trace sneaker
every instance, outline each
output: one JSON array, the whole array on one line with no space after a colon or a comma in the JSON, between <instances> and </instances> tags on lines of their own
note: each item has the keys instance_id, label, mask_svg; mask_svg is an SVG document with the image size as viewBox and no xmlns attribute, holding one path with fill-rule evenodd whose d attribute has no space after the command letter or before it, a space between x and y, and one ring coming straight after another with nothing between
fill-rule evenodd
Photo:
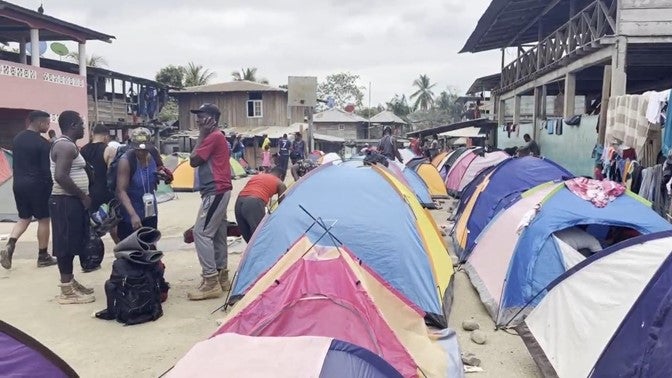
<instances>
[{"instance_id":1,"label":"sneaker","mask_svg":"<svg viewBox=\"0 0 672 378\"><path fill-rule=\"evenodd\" d=\"M73 278L72 283L74 290L82 294L89 295L90 295L94 293L94 289L92 288L88 288L81 284Z\"/></svg>"},{"instance_id":2,"label":"sneaker","mask_svg":"<svg viewBox=\"0 0 672 378\"><path fill-rule=\"evenodd\" d=\"M38 256L37 265L38 268L52 266L57 264L57 259L53 257L48 254L43 254Z\"/></svg>"},{"instance_id":3,"label":"sneaker","mask_svg":"<svg viewBox=\"0 0 672 378\"><path fill-rule=\"evenodd\" d=\"M57 298L57 302L62 305L71 304L84 304L91 303L95 301L95 297L91 295L88 295L80 293L74 289L73 283L72 281L68 283L63 283L59 285L61 290L61 294Z\"/></svg>"},{"instance_id":4,"label":"sneaker","mask_svg":"<svg viewBox=\"0 0 672 378\"><path fill-rule=\"evenodd\" d=\"M91 268L82 268L82 272L84 273L88 273L96 271L100 269L101 269L101 265L98 265L98 266Z\"/></svg>"},{"instance_id":5,"label":"sneaker","mask_svg":"<svg viewBox=\"0 0 672 378\"><path fill-rule=\"evenodd\" d=\"M193 290L188 293L188 299L193 301L200 300L220 298L223 294L223 290L219 281L219 274L207 277L203 277L203 281L199 287Z\"/></svg>"},{"instance_id":6,"label":"sneaker","mask_svg":"<svg viewBox=\"0 0 672 378\"><path fill-rule=\"evenodd\" d=\"M3 248L0 252L0 265L4 268L8 270L11 269L12 265L12 258L15 248L15 244L7 244L4 249Z\"/></svg>"}]
</instances>

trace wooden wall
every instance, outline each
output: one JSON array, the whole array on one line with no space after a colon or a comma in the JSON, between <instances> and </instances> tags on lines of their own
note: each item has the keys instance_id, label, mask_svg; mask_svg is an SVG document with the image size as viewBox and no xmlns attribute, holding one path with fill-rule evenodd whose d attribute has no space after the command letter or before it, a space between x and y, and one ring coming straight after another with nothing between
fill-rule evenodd
<instances>
[{"instance_id":1,"label":"wooden wall","mask_svg":"<svg viewBox=\"0 0 672 378\"><path fill-rule=\"evenodd\" d=\"M365 130L360 123L348 123L344 124L334 123L319 123L315 122L314 127L315 133L320 134L333 136L343 138L346 140L362 139L366 139Z\"/></svg>"},{"instance_id":2,"label":"wooden wall","mask_svg":"<svg viewBox=\"0 0 672 378\"><path fill-rule=\"evenodd\" d=\"M627 36L672 36L672 0L618 0L619 4L619 34Z\"/></svg>"},{"instance_id":3,"label":"wooden wall","mask_svg":"<svg viewBox=\"0 0 672 378\"><path fill-rule=\"evenodd\" d=\"M195 119L189 111L197 108L202 104L207 102L216 104L222 113L220 123L227 123L229 127L244 127L249 128L273 126L288 126L293 123L303 122L303 112L301 108L293 108L290 114L292 118L288 118L287 96L286 92L262 92L262 111L263 117L257 118L247 118L247 103L249 96L247 92L227 92L224 93L184 94L178 96L180 129L196 128Z\"/></svg>"}]
</instances>

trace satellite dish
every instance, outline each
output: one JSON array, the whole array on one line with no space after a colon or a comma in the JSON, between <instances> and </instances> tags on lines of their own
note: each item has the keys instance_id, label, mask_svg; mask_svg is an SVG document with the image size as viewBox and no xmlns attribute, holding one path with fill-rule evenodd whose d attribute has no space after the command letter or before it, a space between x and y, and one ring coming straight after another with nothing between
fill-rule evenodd
<instances>
[{"instance_id":1,"label":"satellite dish","mask_svg":"<svg viewBox=\"0 0 672 378\"><path fill-rule=\"evenodd\" d=\"M42 56L47 50L47 43L44 41L40 41L39 46L39 51L40 51L39 55ZM29 41L26 45L26 51L30 56L32 49L31 44Z\"/></svg>"},{"instance_id":2,"label":"satellite dish","mask_svg":"<svg viewBox=\"0 0 672 378\"><path fill-rule=\"evenodd\" d=\"M351 104L347 104L349 105L346 105L344 109L345 109L346 112L351 113L355 111L355 105Z\"/></svg>"},{"instance_id":3,"label":"satellite dish","mask_svg":"<svg viewBox=\"0 0 672 378\"><path fill-rule=\"evenodd\" d=\"M51 43L50 47L53 52L57 55L61 57L67 56L69 53L68 47L63 44L58 42L53 42L55 43Z\"/></svg>"}]
</instances>

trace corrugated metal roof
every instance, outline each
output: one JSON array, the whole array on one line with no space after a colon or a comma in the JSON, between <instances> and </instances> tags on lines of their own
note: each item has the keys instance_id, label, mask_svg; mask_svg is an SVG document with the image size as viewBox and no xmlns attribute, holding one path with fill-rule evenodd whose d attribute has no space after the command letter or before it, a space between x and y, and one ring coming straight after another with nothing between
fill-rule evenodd
<instances>
[{"instance_id":1,"label":"corrugated metal roof","mask_svg":"<svg viewBox=\"0 0 672 378\"><path fill-rule=\"evenodd\" d=\"M171 94L181 95L179 94L206 93L237 92L287 92L283 89L250 81L233 81L228 82L191 87L189 87L179 90L171 91Z\"/></svg>"},{"instance_id":2,"label":"corrugated metal roof","mask_svg":"<svg viewBox=\"0 0 672 378\"><path fill-rule=\"evenodd\" d=\"M307 129L307 125L299 123L296 123L290 126L264 126L251 128L239 127L232 127L224 129L227 135L234 133L239 134L245 137L263 136L266 133L270 139L278 139L284 134L292 134L300 131L301 125L305 125L303 130Z\"/></svg>"},{"instance_id":3,"label":"corrugated metal roof","mask_svg":"<svg viewBox=\"0 0 672 378\"><path fill-rule=\"evenodd\" d=\"M349 113L343 110L334 108L318 113L313 116L313 123L359 123L368 122L367 120L360 116L354 113Z\"/></svg>"},{"instance_id":4,"label":"corrugated metal roof","mask_svg":"<svg viewBox=\"0 0 672 378\"><path fill-rule=\"evenodd\" d=\"M373 123L383 123L404 124L408 124L405 121L392 112L385 110L371 117L370 121Z\"/></svg>"},{"instance_id":5,"label":"corrugated metal roof","mask_svg":"<svg viewBox=\"0 0 672 378\"><path fill-rule=\"evenodd\" d=\"M314 139L323 141L330 142L338 143L345 142L345 139L340 137L323 134L319 134L315 133L314 135L313 133Z\"/></svg>"}]
</instances>

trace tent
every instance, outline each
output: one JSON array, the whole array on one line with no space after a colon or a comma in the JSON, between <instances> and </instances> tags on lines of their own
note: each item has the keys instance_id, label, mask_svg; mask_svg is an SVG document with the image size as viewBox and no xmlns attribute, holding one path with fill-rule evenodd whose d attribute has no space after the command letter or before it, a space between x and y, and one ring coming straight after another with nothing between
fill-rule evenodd
<instances>
[{"instance_id":1,"label":"tent","mask_svg":"<svg viewBox=\"0 0 672 378\"><path fill-rule=\"evenodd\" d=\"M474 149L473 148L461 147L460 147L451 152L447 159L442 168L445 167L445 169L446 175L453 165L466 153ZM445 181L445 176L444 179Z\"/></svg>"},{"instance_id":2,"label":"tent","mask_svg":"<svg viewBox=\"0 0 672 378\"><path fill-rule=\"evenodd\" d=\"M308 230L308 237L315 242L322 236L319 227L313 226L313 219L301 207L314 216L334 224L332 231L341 242L348 245L355 254L393 286L426 312L429 321L444 326L452 294L449 288L452 277L452 265L437 226L428 212L423 209L410 190L393 177L386 176L380 167L364 166L358 161L349 161L338 164L323 165L313 170L292 187L276 210L265 218L257 229L243 256L232 291L233 299L238 298L247 292L255 280L274 264L287 250L290 245ZM441 304L444 295L448 304L443 312Z\"/></svg>"},{"instance_id":3,"label":"tent","mask_svg":"<svg viewBox=\"0 0 672 378\"><path fill-rule=\"evenodd\" d=\"M253 336L318 336L331 337L348 342L373 352L388 362L405 377L420 376L420 370L426 376L448 376L449 358L423 321L424 312L408 301L403 295L392 288L377 274L354 256L348 247L336 242L332 236L327 234L323 239L324 245L316 245L304 235L298 239L275 265L256 281L241 301L229 312L215 335L231 333ZM452 361L459 360L459 351L454 347ZM462 368L453 362L453 369Z\"/></svg>"},{"instance_id":4,"label":"tent","mask_svg":"<svg viewBox=\"0 0 672 378\"><path fill-rule=\"evenodd\" d=\"M165 375L169 378L194 378L227 377L264 378L268 377L283 378L308 377L331 378L349 377L358 378L399 378L403 376L387 362L373 352L347 342L327 337L315 336L289 337L255 337L229 333L225 333L198 343Z\"/></svg>"},{"instance_id":5,"label":"tent","mask_svg":"<svg viewBox=\"0 0 672 378\"><path fill-rule=\"evenodd\" d=\"M429 209L436 209L436 204L433 200L429 189L421 177L412 169L399 162L390 160L390 166L394 166L399 168L404 181L407 185L414 193L422 206Z\"/></svg>"},{"instance_id":6,"label":"tent","mask_svg":"<svg viewBox=\"0 0 672 378\"><path fill-rule=\"evenodd\" d=\"M630 192L621 195L604 207L600 208L581 198L569 190L564 182L556 183L551 182L536 187L524 193L521 198L507 209L500 212L490 223L476 241L475 247L464 266L487 309L498 325L516 325L525 314L523 308L528 311L542 298L534 297L550 283L583 257L576 251L560 242L554 233L579 225L621 226L633 229L642 234L647 234L672 229L671 225L652 210L645 200ZM598 232L592 228L589 232Z\"/></svg>"},{"instance_id":7,"label":"tent","mask_svg":"<svg viewBox=\"0 0 672 378\"><path fill-rule=\"evenodd\" d=\"M461 261L465 261L474 245L476 239L491 220L500 211L506 208L520 196L523 192L546 182L570 178L574 176L568 171L552 161L528 156L526 157L505 160L483 175L479 175L469 186L475 190L467 196L469 189L465 188L458 211L458 218L453 231L453 236L455 240L456 252Z\"/></svg>"},{"instance_id":8,"label":"tent","mask_svg":"<svg viewBox=\"0 0 672 378\"><path fill-rule=\"evenodd\" d=\"M447 160L450 154L449 152L443 152L439 153L433 158L431 162L437 170L440 170L443 166Z\"/></svg>"},{"instance_id":9,"label":"tent","mask_svg":"<svg viewBox=\"0 0 672 378\"><path fill-rule=\"evenodd\" d=\"M429 190L432 198L437 199L443 199L448 198L448 193L439 173L435 167L430 163L425 161L415 166L415 170L425 183Z\"/></svg>"},{"instance_id":10,"label":"tent","mask_svg":"<svg viewBox=\"0 0 672 378\"><path fill-rule=\"evenodd\" d=\"M0 320L0 374L4 377L78 377L77 373L63 360L41 343L19 330Z\"/></svg>"},{"instance_id":11,"label":"tent","mask_svg":"<svg viewBox=\"0 0 672 378\"><path fill-rule=\"evenodd\" d=\"M196 169L190 166L190 163L187 161L181 161L178 165L173 172L173 178L172 187L174 191L191 192L198 191L200 187L200 183L198 181L198 177Z\"/></svg>"},{"instance_id":12,"label":"tent","mask_svg":"<svg viewBox=\"0 0 672 378\"><path fill-rule=\"evenodd\" d=\"M485 152L481 149L476 149L465 153L462 158L451 167L446 177L445 182L446 187L449 193L459 196L462 191L470 182L474 180L479 173L488 168L494 166L511 157L503 151Z\"/></svg>"},{"instance_id":13,"label":"tent","mask_svg":"<svg viewBox=\"0 0 672 378\"><path fill-rule=\"evenodd\" d=\"M157 203L163 203L175 199L176 195L171 185L167 184L162 180L159 183L155 192L156 200L157 198Z\"/></svg>"},{"instance_id":14,"label":"tent","mask_svg":"<svg viewBox=\"0 0 672 378\"><path fill-rule=\"evenodd\" d=\"M243 167L237 160L232 157L230 159L230 163L232 178L236 179L241 178L247 177L247 172Z\"/></svg>"},{"instance_id":15,"label":"tent","mask_svg":"<svg viewBox=\"0 0 672 378\"><path fill-rule=\"evenodd\" d=\"M407 162L414 159L418 157L411 149L405 148L406 149L401 149L399 150L400 154L405 162Z\"/></svg>"},{"instance_id":16,"label":"tent","mask_svg":"<svg viewBox=\"0 0 672 378\"><path fill-rule=\"evenodd\" d=\"M546 376L573 377L658 377L669 376L672 372L672 311L672 288L672 232L668 231L634 238L614 246L586 260L561 276L545 289L549 292L518 329L536 362Z\"/></svg>"}]
</instances>

